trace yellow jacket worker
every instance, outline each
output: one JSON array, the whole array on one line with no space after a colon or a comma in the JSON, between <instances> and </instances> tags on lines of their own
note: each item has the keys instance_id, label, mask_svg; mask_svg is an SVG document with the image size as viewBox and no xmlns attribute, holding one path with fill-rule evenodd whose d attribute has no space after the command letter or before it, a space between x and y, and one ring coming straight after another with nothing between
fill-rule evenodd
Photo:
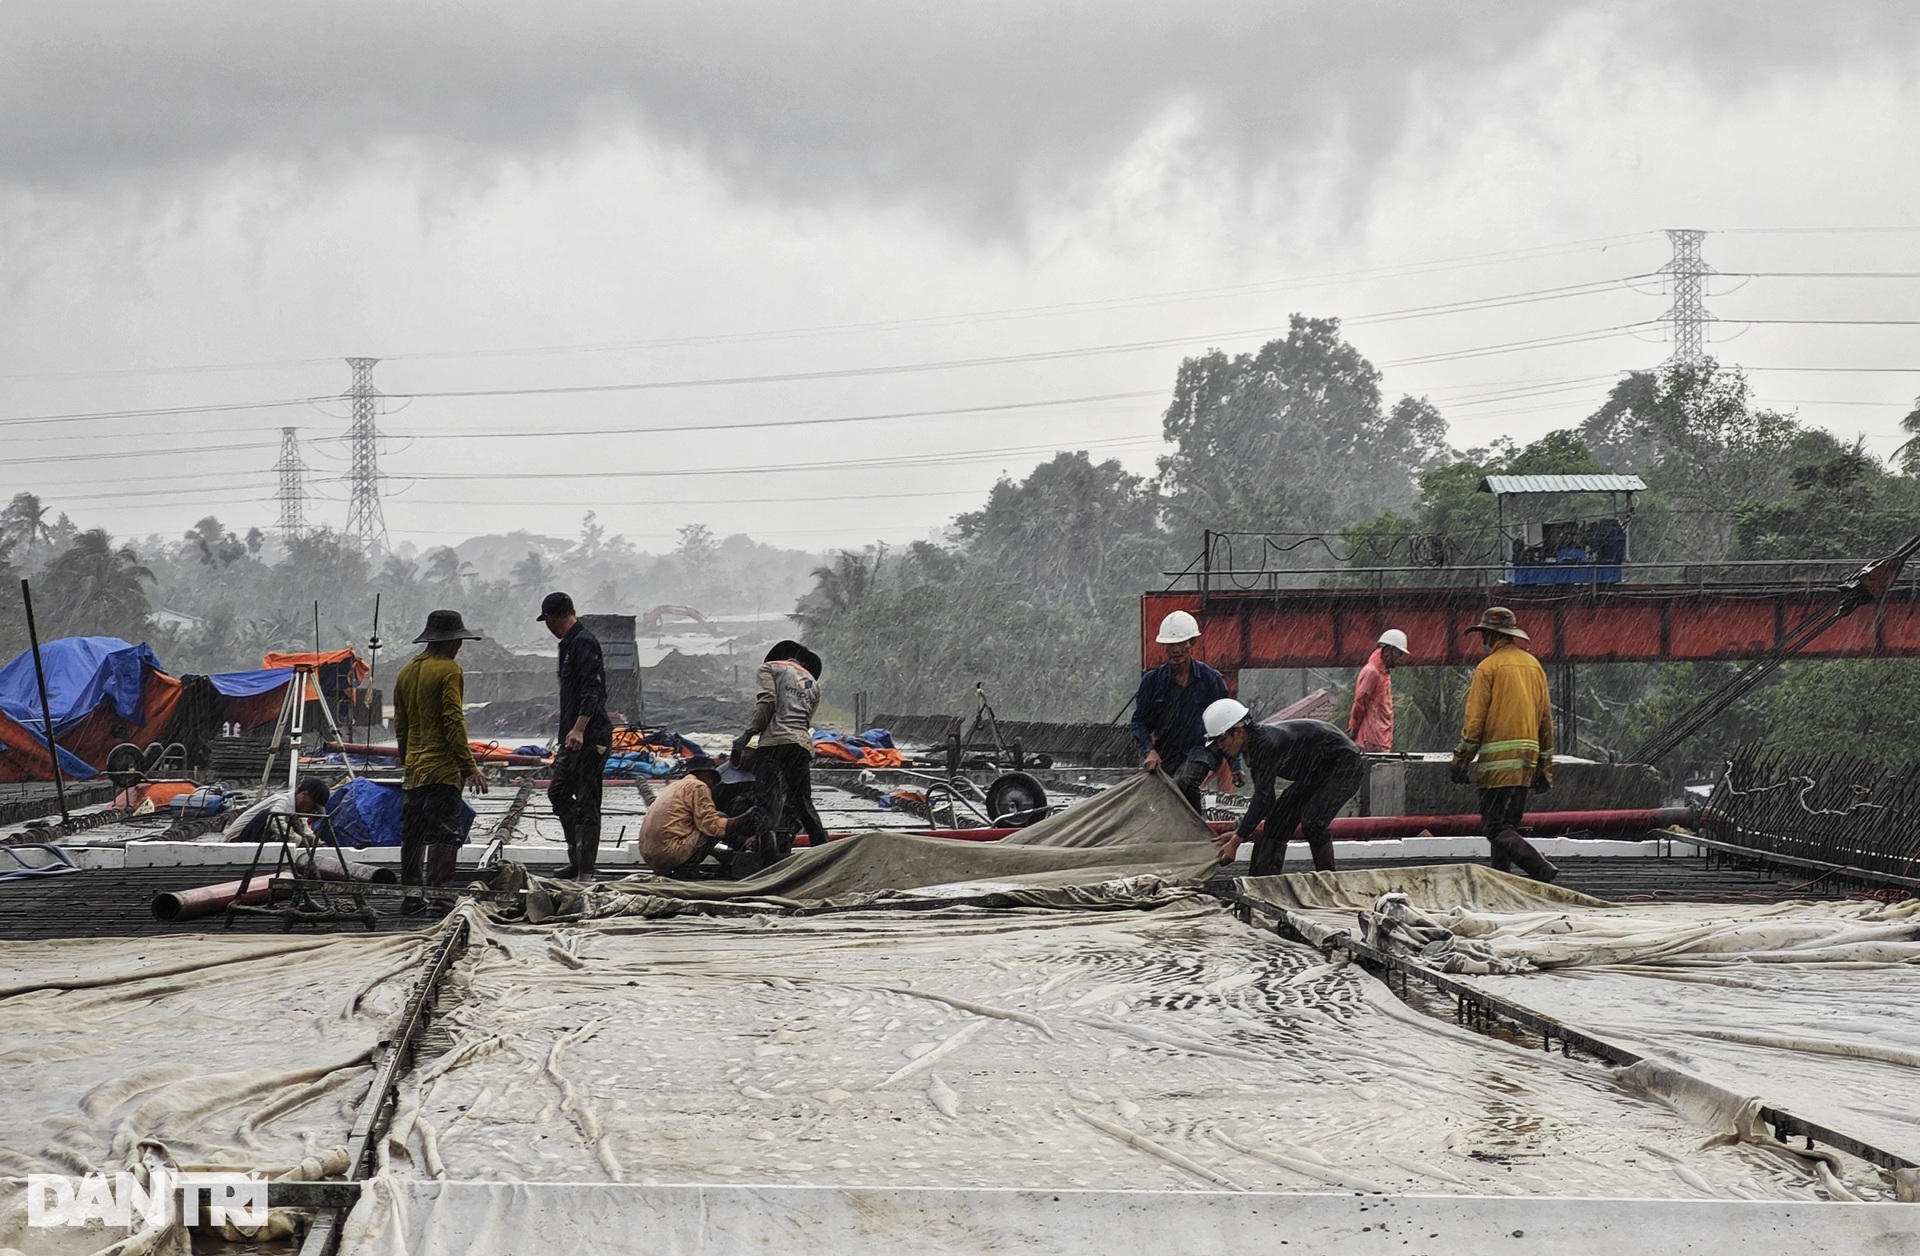
<instances>
[{"instance_id":1,"label":"yellow jacket worker","mask_svg":"<svg viewBox=\"0 0 1920 1256\"><path fill-rule=\"evenodd\" d=\"M1516 867L1536 880L1552 881L1559 871L1518 833L1529 790L1544 792L1552 786L1554 739L1549 692L1544 670L1536 658L1516 643L1529 638L1510 609L1494 606L1471 630L1479 633L1487 655L1476 667L1467 699L1461 738L1452 757L1452 780L1478 787L1484 834L1491 842L1493 867L1504 872Z\"/></svg>"}]
</instances>

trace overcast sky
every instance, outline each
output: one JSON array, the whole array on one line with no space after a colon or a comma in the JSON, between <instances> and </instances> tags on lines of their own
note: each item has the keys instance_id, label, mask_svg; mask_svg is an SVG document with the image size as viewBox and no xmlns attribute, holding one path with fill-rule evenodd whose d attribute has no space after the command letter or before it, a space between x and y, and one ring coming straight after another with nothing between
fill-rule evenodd
<instances>
[{"instance_id":1,"label":"overcast sky","mask_svg":"<svg viewBox=\"0 0 1920 1256\"><path fill-rule=\"evenodd\" d=\"M1439 404L1461 448L1578 423L1620 373L1664 359L1666 227L1707 228L1716 355L1748 368L1761 398L1888 454L1920 384L1920 327L1859 322L1919 318L1920 255L1920 7L1907 3L1468 4L778 3L15 3L0 6L0 492L36 491L80 522L128 535L179 532L208 512L235 528L271 525L280 427L298 426L314 477L309 522L345 522L346 410L347 354L377 358L392 541L426 547L514 527L572 536L587 509L643 546L663 549L689 521L807 549L922 537L1055 450L1082 448L1151 471L1166 394L1183 353L1254 350L1295 312L1340 316L1388 385Z\"/></svg>"}]
</instances>

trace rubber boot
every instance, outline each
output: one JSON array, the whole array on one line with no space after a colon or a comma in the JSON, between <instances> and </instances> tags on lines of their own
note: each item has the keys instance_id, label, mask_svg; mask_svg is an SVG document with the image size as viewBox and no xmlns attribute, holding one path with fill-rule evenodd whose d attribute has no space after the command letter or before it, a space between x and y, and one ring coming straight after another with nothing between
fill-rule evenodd
<instances>
[{"instance_id":1,"label":"rubber boot","mask_svg":"<svg viewBox=\"0 0 1920 1256\"><path fill-rule=\"evenodd\" d=\"M557 879L566 880L575 880L580 863L577 839L573 822L562 815L561 822L568 855L567 863L554 874Z\"/></svg>"},{"instance_id":2,"label":"rubber boot","mask_svg":"<svg viewBox=\"0 0 1920 1256\"><path fill-rule=\"evenodd\" d=\"M1507 830L1488 839L1490 843L1490 862L1493 869L1505 873L1512 871L1513 862L1510 845L1501 840L1513 831Z\"/></svg>"},{"instance_id":3,"label":"rubber boot","mask_svg":"<svg viewBox=\"0 0 1920 1256\"><path fill-rule=\"evenodd\" d=\"M593 880L597 871L598 833L579 835L573 844L574 864L573 879L584 882Z\"/></svg>"},{"instance_id":4,"label":"rubber boot","mask_svg":"<svg viewBox=\"0 0 1920 1256\"><path fill-rule=\"evenodd\" d=\"M1495 839L1496 847L1504 844L1513 865L1529 878L1545 883L1550 883L1557 879L1560 870L1515 830L1506 829Z\"/></svg>"},{"instance_id":5,"label":"rubber boot","mask_svg":"<svg viewBox=\"0 0 1920 1256\"><path fill-rule=\"evenodd\" d=\"M1336 865L1333 844L1330 836L1309 840L1309 846L1315 871L1335 871Z\"/></svg>"}]
</instances>

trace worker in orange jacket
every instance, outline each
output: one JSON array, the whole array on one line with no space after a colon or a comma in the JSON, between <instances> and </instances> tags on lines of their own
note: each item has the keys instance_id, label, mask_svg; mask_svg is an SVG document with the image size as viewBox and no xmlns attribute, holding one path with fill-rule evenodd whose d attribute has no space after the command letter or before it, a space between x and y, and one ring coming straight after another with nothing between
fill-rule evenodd
<instances>
[{"instance_id":1,"label":"worker in orange jacket","mask_svg":"<svg viewBox=\"0 0 1920 1256\"><path fill-rule=\"evenodd\" d=\"M1409 656L1408 640L1403 630L1388 628L1378 639L1377 647L1357 676L1349 722L1348 734L1365 753L1387 753L1393 751L1394 717L1391 671Z\"/></svg>"},{"instance_id":2,"label":"worker in orange jacket","mask_svg":"<svg viewBox=\"0 0 1920 1256\"><path fill-rule=\"evenodd\" d=\"M1550 700L1545 672L1538 660L1516 643L1529 638L1510 609L1493 606L1472 629L1480 634L1487 655L1476 667L1467 700L1461 739L1452 755L1451 778L1458 784L1474 783L1479 792L1484 835L1491 841L1493 868L1504 872L1516 868L1535 880L1551 882L1559 870L1518 833L1529 791L1544 792L1552 787L1554 740Z\"/></svg>"}]
</instances>

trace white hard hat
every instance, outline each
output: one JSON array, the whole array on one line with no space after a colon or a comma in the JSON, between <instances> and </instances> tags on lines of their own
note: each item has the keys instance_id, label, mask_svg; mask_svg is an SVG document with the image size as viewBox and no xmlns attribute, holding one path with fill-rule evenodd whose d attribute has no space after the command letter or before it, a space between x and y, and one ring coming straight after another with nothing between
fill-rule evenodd
<instances>
[{"instance_id":1,"label":"white hard hat","mask_svg":"<svg viewBox=\"0 0 1920 1256\"><path fill-rule=\"evenodd\" d=\"M1389 628L1382 633L1378 640L1377 644L1390 647L1404 653L1410 653L1407 636L1403 631L1396 628Z\"/></svg>"},{"instance_id":2,"label":"white hard hat","mask_svg":"<svg viewBox=\"0 0 1920 1256\"><path fill-rule=\"evenodd\" d=\"M1202 635L1199 626L1193 615L1183 610L1177 610L1170 613L1162 620L1156 641L1160 644L1175 644L1197 639Z\"/></svg>"},{"instance_id":3,"label":"white hard hat","mask_svg":"<svg viewBox=\"0 0 1920 1256\"><path fill-rule=\"evenodd\" d=\"M1249 710L1245 705L1232 698L1224 698L1212 702L1203 713L1203 722L1206 738L1210 741L1218 738L1249 718Z\"/></svg>"}]
</instances>

